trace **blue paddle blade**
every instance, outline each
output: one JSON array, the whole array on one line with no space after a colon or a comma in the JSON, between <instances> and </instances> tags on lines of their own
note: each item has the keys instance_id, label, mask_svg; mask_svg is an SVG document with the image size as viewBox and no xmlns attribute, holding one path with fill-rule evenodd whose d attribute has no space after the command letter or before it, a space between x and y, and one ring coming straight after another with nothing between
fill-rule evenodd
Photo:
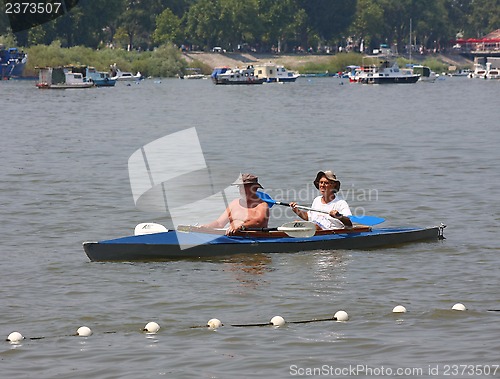
<instances>
[{"instance_id":1,"label":"blue paddle blade","mask_svg":"<svg viewBox=\"0 0 500 379\"><path fill-rule=\"evenodd\" d=\"M373 216L366 216L368 215L362 216L357 216L352 215L348 216L351 220L353 222L369 226L377 225L384 222L385 220L384 218Z\"/></svg>"},{"instance_id":2,"label":"blue paddle blade","mask_svg":"<svg viewBox=\"0 0 500 379\"><path fill-rule=\"evenodd\" d=\"M256 192L257 197L258 197L269 205L269 209L270 208L276 204L276 201L275 201L266 193L259 191Z\"/></svg>"}]
</instances>

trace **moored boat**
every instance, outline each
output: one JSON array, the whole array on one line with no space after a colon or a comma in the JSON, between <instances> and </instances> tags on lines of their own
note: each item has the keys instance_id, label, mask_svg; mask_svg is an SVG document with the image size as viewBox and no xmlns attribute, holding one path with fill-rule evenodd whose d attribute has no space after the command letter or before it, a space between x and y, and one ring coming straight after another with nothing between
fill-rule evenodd
<instances>
[{"instance_id":1,"label":"moored boat","mask_svg":"<svg viewBox=\"0 0 500 379\"><path fill-rule=\"evenodd\" d=\"M424 82L431 82L431 83L435 82L438 76L438 75L427 66L419 65L411 65L411 67L410 67L414 74L416 74L420 75L419 81Z\"/></svg>"},{"instance_id":2,"label":"moored boat","mask_svg":"<svg viewBox=\"0 0 500 379\"><path fill-rule=\"evenodd\" d=\"M278 228L271 228L267 230L240 231L236 236L226 236L222 229L210 229L192 226L164 232L131 236L96 242L83 242L83 249L91 261L154 261L176 259L192 259L249 253L289 253L302 251L344 249L369 249L393 246L411 242L437 240L443 237L444 225L424 228L415 227L397 228L385 228L373 229L367 226L357 225L351 229L329 230L316 231L313 236L296 237Z\"/></svg>"},{"instance_id":3,"label":"moored boat","mask_svg":"<svg viewBox=\"0 0 500 379\"><path fill-rule=\"evenodd\" d=\"M350 77L350 81L365 84L410 84L415 83L420 79L420 75L414 73L409 69L400 69L396 62L392 66L388 61L384 61L380 66L363 66L355 70L355 76Z\"/></svg>"},{"instance_id":4,"label":"moored boat","mask_svg":"<svg viewBox=\"0 0 500 379\"><path fill-rule=\"evenodd\" d=\"M487 68L486 79L500 79L500 69L492 66L492 63L488 62L486 65Z\"/></svg>"},{"instance_id":5,"label":"moored boat","mask_svg":"<svg viewBox=\"0 0 500 379\"><path fill-rule=\"evenodd\" d=\"M125 72L120 70L115 63L115 64L111 65L110 68L110 78L111 80L122 81L138 81L142 79L142 75L139 71L134 75L130 72Z\"/></svg>"},{"instance_id":6,"label":"moored boat","mask_svg":"<svg viewBox=\"0 0 500 379\"><path fill-rule=\"evenodd\" d=\"M254 66L255 72L255 77L265 79L266 82L295 82L300 75L296 72L287 70L284 66L277 65L272 63L266 63L268 64L258 65Z\"/></svg>"},{"instance_id":7,"label":"moored boat","mask_svg":"<svg viewBox=\"0 0 500 379\"><path fill-rule=\"evenodd\" d=\"M500 69L498 69L494 68L496 69L491 69L487 71L486 78L489 79L500 79Z\"/></svg>"},{"instance_id":8,"label":"moored boat","mask_svg":"<svg viewBox=\"0 0 500 379\"><path fill-rule=\"evenodd\" d=\"M46 67L42 68L39 68L39 79L35 86L41 89L66 89L85 88L89 88L93 86L93 84L84 80L82 73L78 72L73 72L70 68L60 67Z\"/></svg>"},{"instance_id":9,"label":"moored boat","mask_svg":"<svg viewBox=\"0 0 500 379\"><path fill-rule=\"evenodd\" d=\"M472 72L471 71L470 69L459 69L457 70L452 70L452 72L448 74L449 76L456 77L466 77L470 76Z\"/></svg>"},{"instance_id":10,"label":"moored boat","mask_svg":"<svg viewBox=\"0 0 500 379\"><path fill-rule=\"evenodd\" d=\"M207 77L202 73L200 68L186 68L186 74L183 74L178 77L181 79L186 79L190 80L195 79L204 79Z\"/></svg>"},{"instance_id":11,"label":"moored boat","mask_svg":"<svg viewBox=\"0 0 500 379\"><path fill-rule=\"evenodd\" d=\"M246 69L222 67L218 67L214 69L211 75L212 80L214 84L221 85L248 85L261 84L265 82L265 78L258 78L254 75L255 70L253 66L249 65Z\"/></svg>"},{"instance_id":12,"label":"moored boat","mask_svg":"<svg viewBox=\"0 0 500 379\"><path fill-rule=\"evenodd\" d=\"M109 72L104 72L98 71L93 67L86 67L85 77L87 82L93 83L97 87L106 87L115 86L116 80L111 78Z\"/></svg>"},{"instance_id":13,"label":"moored boat","mask_svg":"<svg viewBox=\"0 0 500 379\"><path fill-rule=\"evenodd\" d=\"M498 68L492 67L492 63L488 63L487 62L486 67L481 65L482 64L477 64L476 63L474 72L469 74L470 79L471 78L490 79L500 79L500 69Z\"/></svg>"},{"instance_id":14,"label":"moored boat","mask_svg":"<svg viewBox=\"0 0 500 379\"><path fill-rule=\"evenodd\" d=\"M474 71L469 74L469 77L472 78L477 78L486 79L487 69L482 65L478 63L475 63L474 66Z\"/></svg>"},{"instance_id":15,"label":"moored boat","mask_svg":"<svg viewBox=\"0 0 500 379\"><path fill-rule=\"evenodd\" d=\"M21 52L16 48L10 48L6 49L3 45L0 45L0 80L7 80L13 77L17 77L21 76L28 58L27 54L21 51Z\"/></svg>"}]
</instances>

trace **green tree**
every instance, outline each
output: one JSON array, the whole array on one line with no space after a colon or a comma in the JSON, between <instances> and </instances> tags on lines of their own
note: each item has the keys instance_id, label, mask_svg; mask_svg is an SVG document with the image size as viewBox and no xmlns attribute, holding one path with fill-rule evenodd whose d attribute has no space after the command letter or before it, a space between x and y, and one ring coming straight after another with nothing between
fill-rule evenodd
<instances>
[{"instance_id":1,"label":"green tree","mask_svg":"<svg viewBox=\"0 0 500 379\"><path fill-rule=\"evenodd\" d=\"M410 19L413 15L413 0L380 0L379 4L384 11L384 24L381 29L381 35L383 38L381 42L391 44L395 42L399 53L404 52L404 46L408 45L409 37L409 29Z\"/></svg>"},{"instance_id":2,"label":"green tree","mask_svg":"<svg viewBox=\"0 0 500 379\"><path fill-rule=\"evenodd\" d=\"M131 50L135 48L135 43L140 44L141 43L146 46L150 44L151 40L150 36L154 29L153 27L155 14L150 1L144 0L125 0L125 7L118 19L118 24L121 31L125 33L127 37L127 50Z\"/></svg>"},{"instance_id":3,"label":"green tree","mask_svg":"<svg viewBox=\"0 0 500 379\"><path fill-rule=\"evenodd\" d=\"M235 49L241 42L254 42L261 28L260 21L258 15L258 4L257 0L248 0L244 1L236 0L219 0L220 10L219 21L221 36L227 43L230 49Z\"/></svg>"},{"instance_id":4,"label":"green tree","mask_svg":"<svg viewBox=\"0 0 500 379\"><path fill-rule=\"evenodd\" d=\"M223 41L219 23L219 16L221 11L219 3L217 0L200 0L190 7L190 8L186 18L186 31L190 38L192 43L207 47L212 47L218 45L223 45Z\"/></svg>"},{"instance_id":5,"label":"green tree","mask_svg":"<svg viewBox=\"0 0 500 379\"><path fill-rule=\"evenodd\" d=\"M5 35L7 35L10 31L10 22L6 13L4 1L0 0L0 36Z\"/></svg>"},{"instance_id":6,"label":"green tree","mask_svg":"<svg viewBox=\"0 0 500 379\"><path fill-rule=\"evenodd\" d=\"M468 19L468 34L473 37L479 38L487 34L496 29L500 28L500 0L474 0L472 3L473 7Z\"/></svg>"},{"instance_id":7,"label":"green tree","mask_svg":"<svg viewBox=\"0 0 500 379\"><path fill-rule=\"evenodd\" d=\"M455 36L448 17L448 12L445 4L445 0L422 0L420 1L416 1L414 5L415 12L417 16L414 31L412 37L412 43L421 44L427 48L432 49L436 48L439 49Z\"/></svg>"},{"instance_id":8,"label":"green tree","mask_svg":"<svg viewBox=\"0 0 500 379\"><path fill-rule=\"evenodd\" d=\"M299 0L299 4L306 12L308 20L308 25L311 31L317 33L322 40L329 41L340 38L347 30L351 24L356 13L358 1L340 0Z\"/></svg>"},{"instance_id":9,"label":"green tree","mask_svg":"<svg viewBox=\"0 0 500 379\"><path fill-rule=\"evenodd\" d=\"M471 0L446 0L444 5L449 18L451 23L450 28L454 30L455 36L453 37L457 38L457 34L463 35L468 28L468 15L471 14Z\"/></svg>"},{"instance_id":10,"label":"green tree","mask_svg":"<svg viewBox=\"0 0 500 379\"><path fill-rule=\"evenodd\" d=\"M182 38L181 19L174 14L170 8L167 8L160 14L156 18L156 28L152 36L155 43L159 45L164 44L168 42L172 42L179 45L183 42Z\"/></svg>"},{"instance_id":11,"label":"green tree","mask_svg":"<svg viewBox=\"0 0 500 379\"><path fill-rule=\"evenodd\" d=\"M374 44L375 41L380 41L382 37L381 33L380 33L383 28L384 20L384 11L380 5L378 5L376 0L357 0L356 12L350 30L350 34L357 36L359 41L364 40L364 47L370 51L379 47Z\"/></svg>"},{"instance_id":12,"label":"green tree","mask_svg":"<svg viewBox=\"0 0 500 379\"><path fill-rule=\"evenodd\" d=\"M12 47L17 46L17 41L15 35L9 32L9 33L6 32L2 35L0 35L0 44L4 45L6 47Z\"/></svg>"},{"instance_id":13,"label":"green tree","mask_svg":"<svg viewBox=\"0 0 500 379\"><path fill-rule=\"evenodd\" d=\"M307 25L307 15L304 9L302 9L296 0L284 0L280 1L268 0L261 0L261 15L266 32L263 36L263 40L268 46L272 46L280 52L285 52L291 49L288 45L297 43L302 40L301 36Z\"/></svg>"}]
</instances>

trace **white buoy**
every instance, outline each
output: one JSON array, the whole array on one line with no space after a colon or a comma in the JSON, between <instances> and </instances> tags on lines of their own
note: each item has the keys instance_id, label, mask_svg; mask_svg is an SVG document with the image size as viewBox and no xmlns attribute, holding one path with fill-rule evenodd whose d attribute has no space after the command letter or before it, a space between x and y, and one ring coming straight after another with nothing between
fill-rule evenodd
<instances>
[{"instance_id":1,"label":"white buoy","mask_svg":"<svg viewBox=\"0 0 500 379\"><path fill-rule=\"evenodd\" d=\"M77 335L83 337L87 337L92 335L92 330L89 328L85 326L84 326L77 328Z\"/></svg>"},{"instance_id":2,"label":"white buoy","mask_svg":"<svg viewBox=\"0 0 500 379\"><path fill-rule=\"evenodd\" d=\"M214 319L210 319L207 323L207 327L209 327L211 329L217 329L222 326L223 326L222 322L218 319L216 318L212 318Z\"/></svg>"},{"instance_id":3,"label":"white buoy","mask_svg":"<svg viewBox=\"0 0 500 379\"><path fill-rule=\"evenodd\" d=\"M155 322L148 322L145 326L143 330L144 331L148 333L154 334L158 332L160 328L159 324Z\"/></svg>"},{"instance_id":4,"label":"white buoy","mask_svg":"<svg viewBox=\"0 0 500 379\"><path fill-rule=\"evenodd\" d=\"M453 305L452 310L463 311L467 310L466 309L465 305L461 303L457 303Z\"/></svg>"},{"instance_id":5,"label":"white buoy","mask_svg":"<svg viewBox=\"0 0 500 379\"><path fill-rule=\"evenodd\" d=\"M398 305L394 307L392 311L394 313L406 313L407 311L407 310L404 306L400 305Z\"/></svg>"},{"instance_id":6,"label":"white buoy","mask_svg":"<svg viewBox=\"0 0 500 379\"><path fill-rule=\"evenodd\" d=\"M334 319L338 321L348 321L349 317L348 313L342 310L338 311L337 311L334 316Z\"/></svg>"},{"instance_id":7,"label":"white buoy","mask_svg":"<svg viewBox=\"0 0 500 379\"><path fill-rule=\"evenodd\" d=\"M285 325L285 321L283 317L279 316L274 316L270 321L270 323L274 326L280 327Z\"/></svg>"},{"instance_id":8,"label":"white buoy","mask_svg":"<svg viewBox=\"0 0 500 379\"><path fill-rule=\"evenodd\" d=\"M20 333L18 332L11 332L7 338L7 342L8 341L12 343L17 343L21 341L26 338Z\"/></svg>"}]
</instances>

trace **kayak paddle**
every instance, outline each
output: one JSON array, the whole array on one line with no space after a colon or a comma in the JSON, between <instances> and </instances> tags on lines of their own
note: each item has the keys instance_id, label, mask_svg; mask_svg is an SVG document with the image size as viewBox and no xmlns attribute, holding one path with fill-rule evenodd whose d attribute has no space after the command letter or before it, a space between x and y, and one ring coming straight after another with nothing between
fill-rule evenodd
<instances>
[{"instance_id":1,"label":"kayak paddle","mask_svg":"<svg viewBox=\"0 0 500 379\"><path fill-rule=\"evenodd\" d=\"M348 217L354 222L369 226L377 225L385 221L385 219L380 217L372 216L358 216L350 215L346 217ZM290 206L290 204L285 202L275 201L271 196L266 193L257 190L256 194L259 198L268 204L270 209L274 205ZM328 211L319 210L308 207L297 205L297 208L321 213L329 214Z\"/></svg>"},{"instance_id":2,"label":"kayak paddle","mask_svg":"<svg viewBox=\"0 0 500 379\"><path fill-rule=\"evenodd\" d=\"M247 230L252 231L281 231L287 234L288 236L298 238L306 238L314 236L316 232L316 224L312 222L306 221L294 221L283 224L281 227L269 228L247 228L243 229L243 231Z\"/></svg>"},{"instance_id":3,"label":"kayak paddle","mask_svg":"<svg viewBox=\"0 0 500 379\"><path fill-rule=\"evenodd\" d=\"M264 232L277 231L281 231L291 237L298 238L306 238L314 236L316 232L316 224L308 221L295 221L286 223L279 227L255 227L257 228L250 227L242 229L242 231L260 231ZM219 229L205 228L198 226L183 225L179 225L177 228L178 231L185 232L200 232L202 233L207 230L215 230L224 231L227 229Z\"/></svg>"}]
</instances>

